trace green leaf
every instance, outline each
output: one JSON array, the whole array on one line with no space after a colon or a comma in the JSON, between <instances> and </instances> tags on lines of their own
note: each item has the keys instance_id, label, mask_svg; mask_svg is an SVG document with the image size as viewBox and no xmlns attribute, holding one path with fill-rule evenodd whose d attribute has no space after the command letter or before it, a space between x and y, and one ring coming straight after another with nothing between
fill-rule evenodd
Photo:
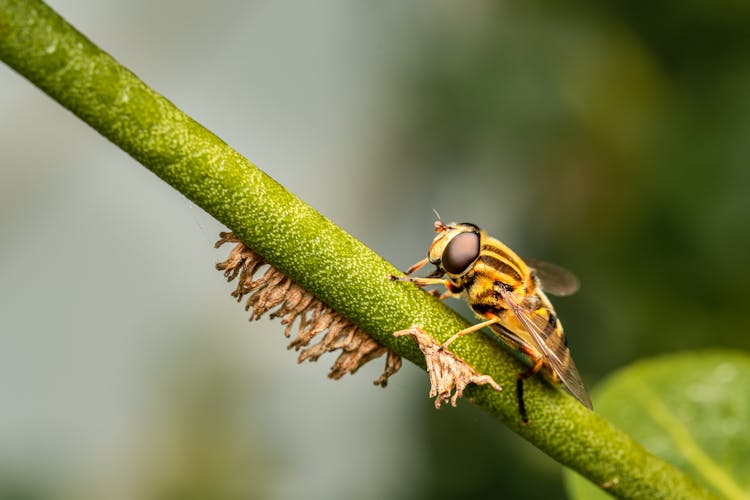
<instances>
[{"instance_id":1,"label":"green leaf","mask_svg":"<svg viewBox=\"0 0 750 500\"><path fill-rule=\"evenodd\" d=\"M750 499L750 356L741 352L712 350L671 355L635 363L611 376L594 391L597 411L628 433L653 453L682 470L707 487L722 496L734 499ZM566 480L570 497L577 500L607 498L606 494L574 472L566 469Z\"/></svg>"}]
</instances>

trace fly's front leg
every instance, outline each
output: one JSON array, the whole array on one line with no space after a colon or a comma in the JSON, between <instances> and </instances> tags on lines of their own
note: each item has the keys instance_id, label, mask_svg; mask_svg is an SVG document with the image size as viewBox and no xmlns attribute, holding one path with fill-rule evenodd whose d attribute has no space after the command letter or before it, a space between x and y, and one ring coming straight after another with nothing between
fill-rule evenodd
<instances>
[{"instance_id":1,"label":"fly's front leg","mask_svg":"<svg viewBox=\"0 0 750 500\"><path fill-rule=\"evenodd\" d=\"M448 288L449 284L448 280L439 278L424 278L405 276L397 276L391 275L390 278L393 281L397 281L410 282L420 287L431 285L442 285Z\"/></svg>"},{"instance_id":2,"label":"fly's front leg","mask_svg":"<svg viewBox=\"0 0 750 500\"><path fill-rule=\"evenodd\" d=\"M414 273L422 268L429 263L429 258L424 258L415 264L405 271L406 276L410 276ZM445 272L438 268L431 273L423 279L441 278ZM412 281L401 277L395 277L391 275L391 280Z\"/></svg>"},{"instance_id":3,"label":"fly's front leg","mask_svg":"<svg viewBox=\"0 0 750 500\"><path fill-rule=\"evenodd\" d=\"M461 290L456 288L449 280L430 276L422 278L421 277L399 276L390 275L389 277L391 281L411 282L420 288L429 285L443 285L447 290L441 294L436 290L430 290L428 293L441 301L445 300L446 298L455 296L460 293ZM440 274L434 273L432 274L438 276L442 275L442 271Z\"/></svg>"},{"instance_id":4,"label":"fly's front leg","mask_svg":"<svg viewBox=\"0 0 750 500\"><path fill-rule=\"evenodd\" d=\"M443 300L448 297L454 295L456 291L452 290L450 282L442 277L445 273L440 269L435 269L432 273L425 277L412 277L411 275L429 263L429 258L424 258L412 266L405 272L406 276L401 276L389 275L390 281L401 281L414 283L417 287L422 287L435 284L444 286L447 290L445 293L441 294L435 291L429 291L431 295L436 296L439 300Z\"/></svg>"},{"instance_id":5,"label":"fly's front leg","mask_svg":"<svg viewBox=\"0 0 750 500\"><path fill-rule=\"evenodd\" d=\"M405 273L408 277L409 276L423 267L429 262L429 258L424 258L409 268Z\"/></svg>"}]
</instances>

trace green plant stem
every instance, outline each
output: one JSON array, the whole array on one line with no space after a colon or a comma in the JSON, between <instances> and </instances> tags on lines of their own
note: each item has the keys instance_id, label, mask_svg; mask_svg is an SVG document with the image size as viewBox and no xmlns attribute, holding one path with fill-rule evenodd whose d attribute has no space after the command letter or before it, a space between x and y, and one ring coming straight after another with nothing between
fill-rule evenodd
<instances>
[{"instance_id":1,"label":"green plant stem","mask_svg":"<svg viewBox=\"0 0 750 500\"><path fill-rule=\"evenodd\" d=\"M410 284L389 282L388 274L397 272L395 268L288 191L223 142L153 90L72 27L42 2L31 0L0 0L0 57L3 61L236 233L245 243L284 273L400 355L423 367L425 362L413 339L392 337L392 332L418 324L441 341L468 324L447 307ZM470 388L471 399L559 462L575 470L596 484L611 483L610 493L621 498L709 498L711 494L670 465L655 457L633 440L559 390L533 378L526 386L527 406L532 424L521 427L514 391L515 375L524 368L514 357L485 335L472 335L455 342L453 350L479 372L489 374L507 390L499 393L486 386Z\"/></svg>"}]
</instances>

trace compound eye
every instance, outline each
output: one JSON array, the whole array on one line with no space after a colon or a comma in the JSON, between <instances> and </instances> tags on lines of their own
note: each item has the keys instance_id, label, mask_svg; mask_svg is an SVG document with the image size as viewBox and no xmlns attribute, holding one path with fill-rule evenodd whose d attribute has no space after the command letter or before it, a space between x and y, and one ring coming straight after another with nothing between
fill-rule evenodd
<instances>
[{"instance_id":1,"label":"compound eye","mask_svg":"<svg viewBox=\"0 0 750 500\"><path fill-rule=\"evenodd\" d=\"M451 239L444 251L442 257L442 266L448 273L455 274L461 274L478 258L480 250L480 239L478 234L474 232L463 232Z\"/></svg>"}]
</instances>

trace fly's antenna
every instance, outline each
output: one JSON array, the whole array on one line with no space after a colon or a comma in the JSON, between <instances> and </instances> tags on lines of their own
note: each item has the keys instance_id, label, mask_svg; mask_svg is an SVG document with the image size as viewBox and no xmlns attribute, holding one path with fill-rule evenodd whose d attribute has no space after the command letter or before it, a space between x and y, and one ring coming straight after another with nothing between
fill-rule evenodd
<instances>
[{"instance_id":1,"label":"fly's antenna","mask_svg":"<svg viewBox=\"0 0 750 500\"><path fill-rule=\"evenodd\" d=\"M439 214L436 209L433 208L433 211L437 219L434 223L434 226L435 232L441 232L446 230L447 226L443 223Z\"/></svg>"}]
</instances>

